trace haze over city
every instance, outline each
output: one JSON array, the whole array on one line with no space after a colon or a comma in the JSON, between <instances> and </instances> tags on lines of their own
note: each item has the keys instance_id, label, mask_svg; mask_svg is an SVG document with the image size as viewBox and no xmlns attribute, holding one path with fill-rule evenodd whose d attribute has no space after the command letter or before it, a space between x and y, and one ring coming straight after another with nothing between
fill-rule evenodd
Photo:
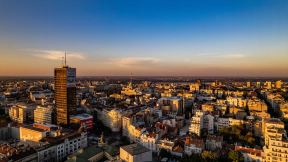
<instances>
[{"instance_id":1,"label":"haze over city","mask_svg":"<svg viewBox=\"0 0 288 162\"><path fill-rule=\"evenodd\" d=\"M0 0L0 162L227 162L288 162L288 0L97 0Z\"/></svg>"},{"instance_id":2,"label":"haze over city","mask_svg":"<svg viewBox=\"0 0 288 162\"><path fill-rule=\"evenodd\" d=\"M136 1L131 0L119 1L102 0L82 2L78 1L37 1L33 0L23 1L10 0L0 2L0 56L1 60L0 69L0 76L53 76L53 67L61 66L61 58L67 50L68 65L78 68L77 76L94 76L130 75L169 76L262 76L288 77L288 71L288 18L288 1L284 0L272 1L265 0L221 1L160 1L156 0Z\"/></svg>"}]
</instances>

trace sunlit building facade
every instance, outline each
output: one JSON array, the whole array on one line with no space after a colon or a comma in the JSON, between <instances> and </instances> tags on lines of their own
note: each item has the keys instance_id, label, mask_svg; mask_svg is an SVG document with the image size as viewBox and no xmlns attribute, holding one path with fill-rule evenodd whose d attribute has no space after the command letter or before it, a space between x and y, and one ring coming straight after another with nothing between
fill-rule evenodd
<instances>
[{"instance_id":1,"label":"sunlit building facade","mask_svg":"<svg viewBox=\"0 0 288 162\"><path fill-rule=\"evenodd\" d=\"M280 119L274 118L269 119L263 120L263 132L265 139L265 144L263 148L265 155L265 162L287 162L288 160L288 140L284 126L284 124Z\"/></svg>"},{"instance_id":2,"label":"sunlit building facade","mask_svg":"<svg viewBox=\"0 0 288 162\"><path fill-rule=\"evenodd\" d=\"M69 116L72 114L76 114L76 101L77 103L76 94L76 68L71 68L67 66L63 66L62 68L55 68L54 74L55 90L55 98L57 117L57 124L65 126L69 125L70 121L70 120Z\"/></svg>"},{"instance_id":3,"label":"sunlit building facade","mask_svg":"<svg viewBox=\"0 0 288 162\"><path fill-rule=\"evenodd\" d=\"M38 106L34 111L34 121L35 123L46 124L51 124L52 122L52 111L51 107L44 107Z\"/></svg>"}]
</instances>

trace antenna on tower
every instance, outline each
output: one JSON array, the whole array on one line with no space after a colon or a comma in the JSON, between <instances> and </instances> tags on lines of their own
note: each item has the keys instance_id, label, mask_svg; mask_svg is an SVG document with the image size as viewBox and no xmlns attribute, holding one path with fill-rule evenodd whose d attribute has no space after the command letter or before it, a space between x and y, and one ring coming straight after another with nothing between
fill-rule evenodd
<instances>
[{"instance_id":1,"label":"antenna on tower","mask_svg":"<svg viewBox=\"0 0 288 162\"><path fill-rule=\"evenodd\" d=\"M65 66L67 66L67 65L66 62L67 64L66 59L66 49L65 51Z\"/></svg>"},{"instance_id":2,"label":"antenna on tower","mask_svg":"<svg viewBox=\"0 0 288 162\"><path fill-rule=\"evenodd\" d=\"M58 58L62 59L61 60L61 66L64 66L64 57L63 56Z\"/></svg>"},{"instance_id":3,"label":"antenna on tower","mask_svg":"<svg viewBox=\"0 0 288 162\"><path fill-rule=\"evenodd\" d=\"M132 79L133 75L131 71L130 76L130 81L132 85L132 81L133 77Z\"/></svg>"},{"instance_id":4,"label":"antenna on tower","mask_svg":"<svg viewBox=\"0 0 288 162\"><path fill-rule=\"evenodd\" d=\"M132 88L132 71L130 74L130 81L128 86L131 88Z\"/></svg>"}]
</instances>

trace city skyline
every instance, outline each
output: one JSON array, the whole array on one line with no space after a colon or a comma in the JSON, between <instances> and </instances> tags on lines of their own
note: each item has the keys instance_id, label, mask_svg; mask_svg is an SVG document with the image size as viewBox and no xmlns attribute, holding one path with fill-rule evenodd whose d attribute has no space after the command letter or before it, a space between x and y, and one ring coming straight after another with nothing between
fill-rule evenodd
<instances>
[{"instance_id":1,"label":"city skyline","mask_svg":"<svg viewBox=\"0 0 288 162\"><path fill-rule=\"evenodd\" d=\"M221 1L215 2L211 1L191 2L183 1L179 2L167 1L144 1L140 2L128 1L119 2L111 1L100 1L83 3L72 1L56 1L42 2L36 1L22 2L12 1L0 1L0 54L1 58L0 71L0 76L53 76L53 68L61 65L61 58L67 50L68 64L77 68L77 76L127 76L131 74L138 76L245 76L270 77L288 77L288 18L288 2L283 0L277 1Z\"/></svg>"}]
</instances>

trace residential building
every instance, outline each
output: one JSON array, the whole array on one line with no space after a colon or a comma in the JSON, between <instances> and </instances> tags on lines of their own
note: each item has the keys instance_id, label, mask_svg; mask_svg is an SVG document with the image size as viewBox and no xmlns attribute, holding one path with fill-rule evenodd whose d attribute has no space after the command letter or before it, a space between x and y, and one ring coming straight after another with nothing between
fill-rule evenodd
<instances>
[{"instance_id":1,"label":"residential building","mask_svg":"<svg viewBox=\"0 0 288 162\"><path fill-rule=\"evenodd\" d=\"M203 128L204 128L206 129L208 134L214 134L214 116L210 114L206 114L205 116L204 114L203 123Z\"/></svg>"},{"instance_id":2,"label":"residential building","mask_svg":"<svg viewBox=\"0 0 288 162\"><path fill-rule=\"evenodd\" d=\"M193 139L190 137L186 137L185 140L185 147L184 152L188 155L194 154L198 154L202 153L203 150L204 152L205 146L204 141L201 139Z\"/></svg>"},{"instance_id":3,"label":"residential building","mask_svg":"<svg viewBox=\"0 0 288 162\"><path fill-rule=\"evenodd\" d=\"M170 114L170 113L175 115L179 114L183 114L184 110L183 109L183 101L182 97L178 97L180 96L176 97L163 97L158 100L157 104L160 109L161 109L164 114Z\"/></svg>"},{"instance_id":4,"label":"residential building","mask_svg":"<svg viewBox=\"0 0 288 162\"><path fill-rule=\"evenodd\" d=\"M207 150L212 151L221 150L222 148L223 140L223 136L218 136L208 135L205 143L205 147Z\"/></svg>"},{"instance_id":5,"label":"residential building","mask_svg":"<svg viewBox=\"0 0 288 162\"><path fill-rule=\"evenodd\" d=\"M240 126L245 122L242 120L230 118L218 118L216 124L217 130L220 131L221 129L233 126Z\"/></svg>"},{"instance_id":6,"label":"residential building","mask_svg":"<svg viewBox=\"0 0 288 162\"><path fill-rule=\"evenodd\" d=\"M51 107L47 107L37 106L35 110L34 111L34 121L35 123L46 124L52 124L52 109Z\"/></svg>"},{"instance_id":7,"label":"residential building","mask_svg":"<svg viewBox=\"0 0 288 162\"><path fill-rule=\"evenodd\" d=\"M28 144L24 142L20 142L18 143L14 143L10 144L8 143L4 143L0 144L0 161L3 162L38 162L37 154L35 150Z\"/></svg>"},{"instance_id":8,"label":"residential building","mask_svg":"<svg viewBox=\"0 0 288 162\"><path fill-rule=\"evenodd\" d=\"M248 106L249 111L257 111L261 112L263 111L267 112L268 108L265 102L260 100L257 98L252 98L254 99L249 99L247 103L247 108Z\"/></svg>"},{"instance_id":9,"label":"residential building","mask_svg":"<svg viewBox=\"0 0 288 162\"><path fill-rule=\"evenodd\" d=\"M265 155L266 156L262 159L266 162L287 162L288 160L288 140L286 132L284 127L284 123L279 119L275 118L270 118L272 119L267 119L263 120L263 133L265 140L265 144L263 148Z\"/></svg>"},{"instance_id":10,"label":"residential building","mask_svg":"<svg viewBox=\"0 0 288 162\"><path fill-rule=\"evenodd\" d=\"M9 117L10 117L12 121L23 124L24 123L25 123L29 120L33 119L33 112L34 108L23 104L17 104L15 105L11 107L10 106L9 113Z\"/></svg>"},{"instance_id":11,"label":"residential building","mask_svg":"<svg viewBox=\"0 0 288 162\"><path fill-rule=\"evenodd\" d=\"M141 134L140 139L140 144L149 149L153 151L154 152L156 152L160 150L157 147L157 142L159 139L159 135L153 132L150 133L146 131L145 132Z\"/></svg>"},{"instance_id":12,"label":"residential building","mask_svg":"<svg viewBox=\"0 0 288 162\"><path fill-rule=\"evenodd\" d=\"M235 146L235 151L240 151L244 158L244 162L261 162L265 160L263 160L264 154L265 153L261 150L253 148L249 148L240 146Z\"/></svg>"},{"instance_id":13,"label":"residential building","mask_svg":"<svg viewBox=\"0 0 288 162\"><path fill-rule=\"evenodd\" d=\"M282 115L282 117L287 118L288 118L288 102L282 102L281 104L280 102L279 108L280 106L280 111Z\"/></svg>"},{"instance_id":14,"label":"residential building","mask_svg":"<svg viewBox=\"0 0 288 162\"><path fill-rule=\"evenodd\" d=\"M188 86L190 87L190 91L194 91L198 92L200 88L200 84L198 83L192 83Z\"/></svg>"},{"instance_id":15,"label":"residential building","mask_svg":"<svg viewBox=\"0 0 288 162\"><path fill-rule=\"evenodd\" d=\"M189 128L189 133L199 135L197 136L201 136L201 131L204 127L204 113L201 111L196 111L195 115L193 116L191 120L191 124Z\"/></svg>"},{"instance_id":16,"label":"residential building","mask_svg":"<svg viewBox=\"0 0 288 162\"><path fill-rule=\"evenodd\" d=\"M105 109L96 109L97 113L97 118L102 121L102 122L105 126L110 128L113 132L119 132L121 130L122 126L122 116L124 113L121 109L111 108L112 109L107 108Z\"/></svg>"}]
</instances>

